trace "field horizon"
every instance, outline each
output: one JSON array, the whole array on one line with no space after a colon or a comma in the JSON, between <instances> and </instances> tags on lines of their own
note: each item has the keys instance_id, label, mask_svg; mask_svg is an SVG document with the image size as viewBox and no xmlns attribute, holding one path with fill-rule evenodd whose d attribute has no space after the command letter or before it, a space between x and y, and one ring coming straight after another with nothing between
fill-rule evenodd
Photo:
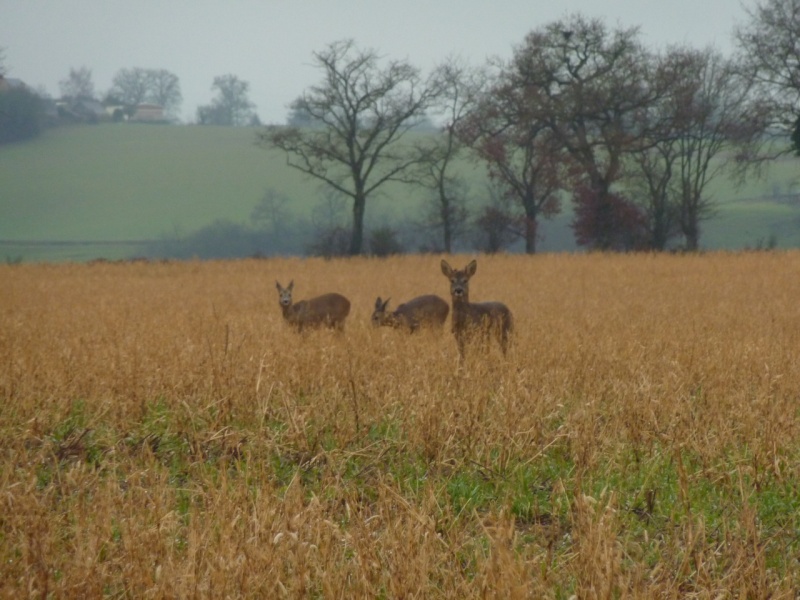
<instances>
[{"instance_id":1,"label":"field horizon","mask_svg":"<svg viewBox=\"0 0 800 600\"><path fill-rule=\"evenodd\" d=\"M284 155L255 146L255 129L202 126L135 125L122 123L52 128L35 140L0 147L0 178L4 187L0 203L0 250L8 261L83 261L99 258L128 259L142 255L141 249L163 240L181 240L220 220L246 225L256 205L269 190L289 199L282 209L289 220L313 221L325 195L319 184L287 166ZM800 247L800 203L797 192L796 158L787 158L775 162L763 179L752 178L741 188L726 179L716 180L709 191L718 203L717 215L702 225L701 248L708 250L750 248L772 246L783 248ZM389 186L382 197L372 199L367 209L367 229L404 223L419 216L425 192L405 186ZM576 247L570 227L571 211L567 205L563 214L541 223L541 252L575 251ZM482 198L486 177L481 168L466 168L475 202ZM349 207L337 217L348 223Z\"/></svg>"},{"instance_id":2,"label":"field horizon","mask_svg":"<svg viewBox=\"0 0 800 600\"><path fill-rule=\"evenodd\" d=\"M336 259L282 258L209 261L0 264L0 540L0 595L54 597L648 598L738 597L791 599L800 592L800 304L800 251L638 254L444 255L455 268L479 261L470 285L472 301L500 300L514 313L515 331L507 358L495 346L471 345L461 362L450 330L410 334L369 324L375 297L393 297L392 305L428 292L449 299L439 255ZM346 295L353 305L343 334L324 330L297 333L282 320L275 284L292 280L296 300L332 291Z\"/></svg>"}]
</instances>

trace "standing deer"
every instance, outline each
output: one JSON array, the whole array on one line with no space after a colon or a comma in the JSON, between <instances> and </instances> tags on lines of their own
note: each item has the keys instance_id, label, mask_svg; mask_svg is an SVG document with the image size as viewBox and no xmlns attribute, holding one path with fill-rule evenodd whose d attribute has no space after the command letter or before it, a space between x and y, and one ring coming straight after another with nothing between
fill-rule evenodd
<instances>
[{"instance_id":1,"label":"standing deer","mask_svg":"<svg viewBox=\"0 0 800 600\"><path fill-rule=\"evenodd\" d=\"M393 312L387 312L389 299L384 301L378 296L372 316L372 326L388 326L405 329L412 333L423 327L442 328L446 320L450 309L447 302L438 296L434 295L422 295L398 306Z\"/></svg>"},{"instance_id":2,"label":"standing deer","mask_svg":"<svg viewBox=\"0 0 800 600\"><path fill-rule=\"evenodd\" d=\"M497 339L502 352L506 354L513 325L512 313L505 304L498 302L469 303L469 280L476 273L477 263L474 259L462 270L455 270L443 259L441 263L442 272L450 280L450 290L452 302L452 331L456 339L460 356L464 357L465 345L472 336L478 334L486 338L492 333Z\"/></svg>"},{"instance_id":3,"label":"standing deer","mask_svg":"<svg viewBox=\"0 0 800 600\"><path fill-rule=\"evenodd\" d=\"M276 285L279 295L279 303L285 320L300 331L307 327L320 327L324 326L336 329L340 331L344 329L345 320L350 310L350 300L337 293L330 293L294 303L292 297L293 279L285 289L276 280Z\"/></svg>"}]
</instances>

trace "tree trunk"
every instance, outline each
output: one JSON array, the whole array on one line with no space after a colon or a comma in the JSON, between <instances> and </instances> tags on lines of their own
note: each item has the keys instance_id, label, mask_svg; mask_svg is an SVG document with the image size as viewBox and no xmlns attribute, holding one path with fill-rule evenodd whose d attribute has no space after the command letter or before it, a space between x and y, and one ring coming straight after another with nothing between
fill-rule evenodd
<instances>
[{"instance_id":1,"label":"tree trunk","mask_svg":"<svg viewBox=\"0 0 800 600\"><path fill-rule=\"evenodd\" d=\"M522 200L524 211L524 230L525 250L526 254L536 254L536 249L539 208L536 201L535 186L528 186Z\"/></svg>"},{"instance_id":2,"label":"tree trunk","mask_svg":"<svg viewBox=\"0 0 800 600\"><path fill-rule=\"evenodd\" d=\"M595 245L596 249L606 251L613 249L615 240L613 210L610 203L609 185L601 179L594 182L594 188L597 195L597 214L595 215L598 225L598 233Z\"/></svg>"},{"instance_id":3,"label":"tree trunk","mask_svg":"<svg viewBox=\"0 0 800 600\"><path fill-rule=\"evenodd\" d=\"M363 253L363 227L366 201L366 197L362 193L358 193L354 198L353 203L353 223L349 253L352 257Z\"/></svg>"},{"instance_id":4,"label":"tree trunk","mask_svg":"<svg viewBox=\"0 0 800 600\"><path fill-rule=\"evenodd\" d=\"M668 213L663 203L659 202L654 211L652 217L652 227L650 243L651 249L658 251L665 251L669 239L670 225L670 219Z\"/></svg>"},{"instance_id":5,"label":"tree trunk","mask_svg":"<svg viewBox=\"0 0 800 600\"><path fill-rule=\"evenodd\" d=\"M688 226L684 228L684 235L686 239L686 250L693 252L697 251L699 247L699 229L696 223L693 222L688 224Z\"/></svg>"},{"instance_id":6,"label":"tree trunk","mask_svg":"<svg viewBox=\"0 0 800 600\"><path fill-rule=\"evenodd\" d=\"M438 189L440 201L443 230L443 234L444 252L449 254L451 252L452 236L452 212L450 202L445 188L444 179L441 173L438 179Z\"/></svg>"},{"instance_id":7,"label":"tree trunk","mask_svg":"<svg viewBox=\"0 0 800 600\"><path fill-rule=\"evenodd\" d=\"M444 247L443 249L445 253L451 253L453 232L453 213L450 201L445 194L442 188L440 199L442 211L441 212L443 231L443 241Z\"/></svg>"},{"instance_id":8,"label":"tree trunk","mask_svg":"<svg viewBox=\"0 0 800 600\"><path fill-rule=\"evenodd\" d=\"M536 250L537 234L538 224L535 213L533 216L526 216L525 221L525 248L526 254L535 254Z\"/></svg>"},{"instance_id":9,"label":"tree trunk","mask_svg":"<svg viewBox=\"0 0 800 600\"><path fill-rule=\"evenodd\" d=\"M698 220L698 212L697 208L698 204L692 197L687 197L685 194L682 201L680 227L686 241L686 250L694 252L698 250L699 246L699 238L700 234Z\"/></svg>"}]
</instances>

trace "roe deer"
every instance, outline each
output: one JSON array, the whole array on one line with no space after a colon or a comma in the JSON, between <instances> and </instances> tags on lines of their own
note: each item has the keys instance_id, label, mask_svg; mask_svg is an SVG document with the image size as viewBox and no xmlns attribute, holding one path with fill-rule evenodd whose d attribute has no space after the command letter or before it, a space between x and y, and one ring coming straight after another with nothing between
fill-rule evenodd
<instances>
[{"instance_id":1,"label":"roe deer","mask_svg":"<svg viewBox=\"0 0 800 600\"><path fill-rule=\"evenodd\" d=\"M343 331L345 320L350 310L350 300L337 293L330 293L294 303L292 299L293 279L285 289L276 280L276 285L279 295L279 303L285 320L300 331L307 327L320 327L324 326Z\"/></svg>"},{"instance_id":2,"label":"roe deer","mask_svg":"<svg viewBox=\"0 0 800 600\"><path fill-rule=\"evenodd\" d=\"M506 354L509 342L509 335L512 330L513 322L512 314L505 304L497 302L469 303L469 280L476 272L477 264L474 259L462 270L455 270L443 259L441 263L442 272L450 280L450 290L452 302L452 331L456 339L460 356L464 357L465 346L468 339L476 333L486 337L493 333L498 340L502 353Z\"/></svg>"},{"instance_id":3,"label":"roe deer","mask_svg":"<svg viewBox=\"0 0 800 600\"><path fill-rule=\"evenodd\" d=\"M372 325L377 326L388 326L405 329L413 333L421 327L431 327L442 328L446 320L450 309L447 302L438 296L434 295L422 295L398 306L393 312L387 312L388 299L384 301L378 296L372 316Z\"/></svg>"}]
</instances>

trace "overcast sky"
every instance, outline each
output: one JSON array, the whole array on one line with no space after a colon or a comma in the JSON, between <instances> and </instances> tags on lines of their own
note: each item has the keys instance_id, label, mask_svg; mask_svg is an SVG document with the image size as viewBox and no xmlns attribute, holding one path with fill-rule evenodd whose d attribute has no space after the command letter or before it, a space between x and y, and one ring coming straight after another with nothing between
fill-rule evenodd
<instances>
[{"instance_id":1,"label":"overcast sky","mask_svg":"<svg viewBox=\"0 0 800 600\"><path fill-rule=\"evenodd\" d=\"M392 59L405 59L426 72L448 56L458 56L477 67L491 57L509 58L529 31L576 12L604 19L609 26L639 27L642 41L656 49L669 44L686 44L700 48L712 45L727 54L733 52L732 30L747 19L745 7L753 7L754 0L248 0L0 0L0 47L4 48L7 74L58 97L60 80L67 78L70 68L89 67L99 96L108 90L118 69L136 67L166 69L179 77L184 98L181 117L193 121L198 105L210 103L213 77L231 73L250 83L250 98L263 122L285 122L289 103L310 85L319 82L320 74L312 65L312 54L334 41L352 37L361 49L371 48Z\"/></svg>"}]
</instances>

